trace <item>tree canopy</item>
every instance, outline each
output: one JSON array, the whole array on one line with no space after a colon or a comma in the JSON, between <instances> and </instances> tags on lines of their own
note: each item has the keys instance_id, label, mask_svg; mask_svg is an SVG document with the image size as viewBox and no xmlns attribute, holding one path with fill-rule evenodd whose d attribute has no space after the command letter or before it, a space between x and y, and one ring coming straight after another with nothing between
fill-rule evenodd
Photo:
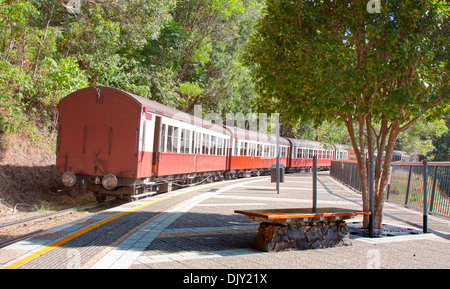
<instances>
[{"instance_id":1,"label":"tree canopy","mask_svg":"<svg viewBox=\"0 0 450 289\"><path fill-rule=\"evenodd\" d=\"M112 86L152 99L181 110L192 113L194 105L203 103L205 113L211 111L222 113L240 111L245 113L250 111L249 99L254 97L253 85L240 59L242 49L263 4L258 0L188 0L182 1L168 0L94 1L42 0L0 0L0 105L0 132L30 131L33 139L42 140L47 130L53 135L56 128L57 114L56 105L61 98L80 88L99 85Z\"/></svg>"},{"instance_id":2,"label":"tree canopy","mask_svg":"<svg viewBox=\"0 0 450 289\"><path fill-rule=\"evenodd\" d=\"M358 161L363 191L364 210L369 208L368 196L367 171L365 159L366 151L371 158L377 155L375 180L376 204L376 226L380 226L392 154L397 136L422 117L431 120L444 115L449 109L449 6L447 1L394 0L382 2L380 13L369 13L366 1L299 0L293 1L267 0L267 6L246 49L246 64L252 71L251 75L259 96L258 105L261 110L275 110L292 121L312 121L317 125L324 121L339 122L345 124Z\"/></svg>"}]
</instances>

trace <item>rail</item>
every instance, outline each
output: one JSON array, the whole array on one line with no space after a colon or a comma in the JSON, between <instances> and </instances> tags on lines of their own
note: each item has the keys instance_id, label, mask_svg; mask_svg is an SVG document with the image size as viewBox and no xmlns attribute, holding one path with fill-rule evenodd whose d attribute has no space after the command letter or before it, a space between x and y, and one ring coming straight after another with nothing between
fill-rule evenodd
<instances>
[{"instance_id":1,"label":"rail","mask_svg":"<svg viewBox=\"0 0 450 289\"><path fill-rule=\"evenodd\" d=\"M425 163L417 162L393 162L391 166L390 183L388 189L387 200L393 202L420 209L424 209L424 204L427 206L427 211L433 213L449 217L450 215L450 162L429 162ZM357 162L351 161L332 161L330 172L331 176L356 190L361 192L361 186ZM427 192L427 202L424 203L424 192ZM423 177L425 168L428 177ZM427 190L424 190L425 183Z\"/></svg>"}]
</instances>

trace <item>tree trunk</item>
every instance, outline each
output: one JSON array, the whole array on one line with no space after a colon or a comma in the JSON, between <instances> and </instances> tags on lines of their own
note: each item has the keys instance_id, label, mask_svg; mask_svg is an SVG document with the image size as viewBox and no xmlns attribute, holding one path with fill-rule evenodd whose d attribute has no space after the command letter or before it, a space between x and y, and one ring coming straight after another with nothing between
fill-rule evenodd
<instances>
[{"instance_id":1,"label":"tree trunk","mask_svg":"<svg viewBox=\"0 0 450 289\"><path fill-rule=\"evenodd\" d=\"M382 224L384 204L387 196L387 189L389 181L392 158L395 142L399 133L401 130L399 122L392 123L389 127L385 117L382 120L379 135L373 135L370 115L361 115L358 117L359 137L357 138L354 131L352 117L349 115L340 114L341 119L343 119L349 134L354 151L357 159L359 175L360 175L363 210L370 211L370 201L368 177L368 170L366 160L364 139L362 136L365 131L368 142L368 151L369 157L374 157L374 142L376 139L377 153L374 176L374 228L380 229ZM368 229L369 223L369 216L364 216L363 226ZM385 156L383 161L383 155L385 151Z\"/></svg>"},{"instance_id":2,"label":"tree trunk","mask_svg":"<svg viewBox=\"0 0 450 289\"><path fill-rule=\"evenodd\" d=\"M392 127L386 147L385 153L385 157L381 174L381 178L379 183L378 190L375 195L375 205L374 228L381 228L383 216L384 203L385 203L387 196L387 190L390 176L392 159L395 142L400 131L398 122L397 122L393 124L392 123Z\"/></svg>"}]
</instances>

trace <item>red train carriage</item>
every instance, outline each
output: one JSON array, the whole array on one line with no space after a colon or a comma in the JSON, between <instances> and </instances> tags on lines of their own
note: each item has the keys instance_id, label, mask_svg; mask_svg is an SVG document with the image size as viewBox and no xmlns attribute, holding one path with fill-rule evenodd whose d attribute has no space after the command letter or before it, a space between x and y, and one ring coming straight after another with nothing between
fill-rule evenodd
<instances>
[{"instance_id":1,"label":"red train carriage","mask_svg":"<svg viewBox=\"0 0 450 289\"><path fill-rule=\"evenodd\" d=\"M270 169L271 165L276 163L276 138L275 136L242 129L235 127L228 127L233 134L232 141L232 155L230 169L232 172L241 176L259 175L262 173L266 173ZM280 138L280 163L286 167L288 162L288 153L290 144L288 140L284 138Z\"/></svg>"},{"instance_id":2,"label":"red train carriage","mask_svg":"<svg viewBox=\"0 0 450 289\"><path fill-rule=\"evenodd\" d=\"M162 192L169 190L169 184L187 185L209 179L209 180L248 176L269 172L271 165L276 163L276 137L269 135L232 127L217 125L150 100L117 89L106 87L93 87L77 91L62 99L59 104L59 131L57 143L57 153L56 168L62 175L63 182L66 186L83 185L101 201L108 195L131 199L147 195L155 191ZM319 166L329 167L331 159L339 157L343 152L325 150L321 143L280 138L280 163L288 169L295 169L312 166L312 156L317 154Z\"/></svg>"},{"instance_id":3,"label":"red train carriage","mask_svg":"<svg viewBox=\"0 0 450 289\"><path fill-rule=\"evenodd\" d=\"M192 180L207 173L219 175L227 169L227 149L230 139L230 132L223 127L216 125L147 99L112 88L104 87L94 87L76 91L60 101L58 108L60 112L56 167L57 171L63 174L62 178L65 185L72 186L77 182L84 185L101 201L107 195L126 197L147 194L149 190L162 190L160 184L179 179Z\"/></svg>"}]
</instances>

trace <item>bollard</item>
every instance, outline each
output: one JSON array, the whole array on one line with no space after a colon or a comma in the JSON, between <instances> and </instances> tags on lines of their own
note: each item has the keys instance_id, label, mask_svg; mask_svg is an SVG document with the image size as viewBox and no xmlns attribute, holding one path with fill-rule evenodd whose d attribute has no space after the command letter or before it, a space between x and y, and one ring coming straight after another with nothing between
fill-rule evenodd
<instances>
[{"instance_id":1,"label":"bollard","mask_svg":"<svg viewBox=\"0 0 450 289\"><path fill-rule=\"evenodd\" d=\"M314 156L313 159L313 175L312 173L313 179L313 210L314 212L317 208L317 156Z\"/></svg>"},{"instance_id":2,"label":"bollard","mask_svg":"<svg viewBox=\"0 0 450 289\"><path fill-rule=\"evenodd\" d=\"M428 190L427 186L428 174L428 164L427 159L423 160L423 233L428 233Z\"/></svg>"}]
</instances>

